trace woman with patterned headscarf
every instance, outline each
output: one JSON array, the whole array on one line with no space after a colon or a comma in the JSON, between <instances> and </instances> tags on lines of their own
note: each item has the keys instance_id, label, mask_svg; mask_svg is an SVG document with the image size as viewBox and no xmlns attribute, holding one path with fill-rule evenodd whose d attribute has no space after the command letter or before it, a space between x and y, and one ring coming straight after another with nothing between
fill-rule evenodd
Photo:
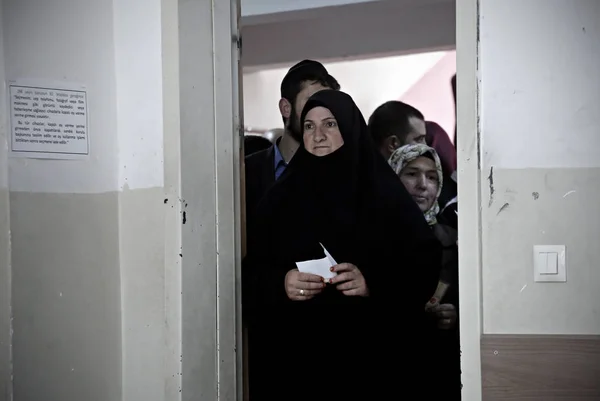
<instances>
[{"instance_id":1,"label":"woman with patterned headscarf","mask_svg":"<svg viewBox=\"0 0 600 401\"><path fill-rule=\"evenodd\" d=\"M409 144L398 149L393 153L388 162L419 207L438 240L443 246L443 256L441 262L441 272L438 286L430 301L426 304L425 309L430 315L436 318L431 320L437 323L438 329L432 328L431 333L431 346L432 358L438 360L440 371L448 374L440 376L440 380L444 380L444 384L439 386L440 392L447 399L460 399L460 360L457 323L458 291L458 258L457 235L456 230L445 224L439 214L440 210L438 199L442 190L443 174L439 157L434 149L424 144Z\"/></svg>"},{"instance_id":2,"label":"woman with patterned headscarf","mask_svg":"<svg viewBox=\"0 0 600 401\"><path fill-rule=\"evenodd\" d=\"M409 144L397 149L392 155L388 162L424 214L425 219L432 228L435 235L442 244L446 250L456 253L456 231L444 224L438 222L440 209L438 199L442 191L443 173L439 157L434 149L424 144ZM427 309L439 305L448 292L449 287L456 284L457 266L455 257L450 258L450 253L446 253L441 274L440 282L434 295L428 304Z\"/></svg>"}]
</instances>

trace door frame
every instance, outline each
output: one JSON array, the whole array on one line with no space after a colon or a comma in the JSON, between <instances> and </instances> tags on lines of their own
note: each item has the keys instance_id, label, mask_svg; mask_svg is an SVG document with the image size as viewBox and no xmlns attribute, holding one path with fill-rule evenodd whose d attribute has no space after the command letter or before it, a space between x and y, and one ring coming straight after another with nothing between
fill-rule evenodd
<instances>
[{"instance_id":1,"label":"door frame","mask_svg":"<svg viewBox=\"0 0 600 401\"><path fill-rule=\"evenodd\" d=\"M241 263L243 243L243 138L239 26L240 0L225 2L179 1L178 13L179 37L179 73L180 171L172 173L175 180L180 174L181 260L181 345L182 363L181 376L182 400L201 398L220 400L243 400L241 301ZM481 360L480 341L482 329L481 300L481 199L479 131L478 0L456 0L457 98L457 111L459 190L460 289L463 401L481 401Z\"/></svg>"},{"instance_id":2,"label":"door frame","mask_svg":"<svg viewBox=\"0 0 600 401\"><path fill-rule=\"evenodd\" d=\"M463 401L482 401L481 350L482 318L481 269L481 176L480 172L481 166L480 137L479 117L480 113L479 101L480 79L478 59L479 55L479 0L456 0L456 36L457 70L457 136L459 228L459 257L460 313L461 359L463 392Z\"/></svg>"},{"instance_id":3,"label":"door frame","mask_svg":"<svg viewBox=\"0 0 600 401\"><path fill-rule=\"evenodd\" d=\"M181 399L190 401L200 399L229 401L242 400L241 287L242 223L241 208L242 138L239 53L239 30L240 0L220 1L178 0L179 133L180 171L172 173L175 181L180 176L180 221L181 245L180 308L181 369L179 374Z\"/></svg>"}]
</instances>

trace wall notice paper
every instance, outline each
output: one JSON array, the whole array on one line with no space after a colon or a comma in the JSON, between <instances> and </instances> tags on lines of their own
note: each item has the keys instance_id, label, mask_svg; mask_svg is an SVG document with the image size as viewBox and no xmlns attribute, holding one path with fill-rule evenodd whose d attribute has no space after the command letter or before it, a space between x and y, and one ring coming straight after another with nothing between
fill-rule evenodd
<instances>
[{"instance_id":1,"label":"wall notice paper","mask_svg":"<svg viewBox=\"0 0 600 401\"><path fill-rule=\"evenodd\" d=\"M335 260L329 253L325 247L321 244L320 244L323 249L326 256L321 259L310 260L301 262L296 262L299 272L314 274L322 277L327 280L336 276L338 274L335 272L331 272L330 269L333 266L338 264Z\"/></svg>"},{"instance_id":2,"label":"wall notice paper","mask_svg":"<svg viewBox=\"0 0 600 401\"><path fill-rule=\"evenodd\" d=\"M89 153L88 119L87 112L87 91L80 85L34 85L11 81L9 85L11 136L11 156L31 158L58 159L83 159L88 157Z\"/></svg>"}]
</instances>

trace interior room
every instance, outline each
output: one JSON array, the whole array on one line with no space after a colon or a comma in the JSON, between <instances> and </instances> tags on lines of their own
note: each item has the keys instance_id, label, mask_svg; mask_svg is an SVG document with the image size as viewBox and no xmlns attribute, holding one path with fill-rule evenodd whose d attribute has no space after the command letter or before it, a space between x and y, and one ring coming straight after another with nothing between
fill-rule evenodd
<instances>
[{"instance_id":1,"label":"interior room","mask_svg":"<svg viewBox=\"0 0 600 401\"><path fill-rule=\"evenodd\" d=\"M175 0L0 0L0 377L0 401L174 401L247 399L242 312L242 263L246 250L244 138L263 135L272 143L283 127L278 87L286 70L302 59L320 60L354 98L365 119L385 99L411 103L444 128L457 148L461 379L463 401L528 400L592 401L600 399L600 311L597 300L600 178L598 123L600 114L600 2L593 0L236 0L225 1ZM450 79L457 73L455 115Z\"/></svg>"}]
</instances>

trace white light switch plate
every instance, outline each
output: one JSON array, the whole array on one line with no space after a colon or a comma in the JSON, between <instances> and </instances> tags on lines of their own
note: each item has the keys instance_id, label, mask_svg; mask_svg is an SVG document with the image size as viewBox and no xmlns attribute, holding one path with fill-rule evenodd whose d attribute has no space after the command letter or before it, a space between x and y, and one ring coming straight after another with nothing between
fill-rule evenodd
<instances>
[{"instance_id":1,"label":"white light switch plate","mask_svg":"<svg viewBox=\"0 0 600 401\"><path fill-rule=\"evenodd\" d=\"M566 247L563 245L535 245L533 249L534 282L566 282Z\"/></svg>"}]
</instances>

